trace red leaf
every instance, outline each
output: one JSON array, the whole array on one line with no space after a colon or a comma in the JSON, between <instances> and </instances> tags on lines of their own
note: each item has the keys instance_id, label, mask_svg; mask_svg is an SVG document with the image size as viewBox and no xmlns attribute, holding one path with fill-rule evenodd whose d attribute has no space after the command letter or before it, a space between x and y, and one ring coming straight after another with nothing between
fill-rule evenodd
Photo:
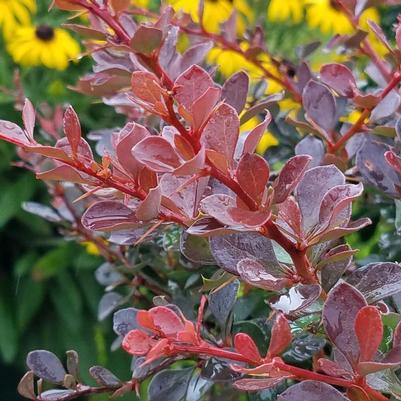
<instances>
[{"instance_id":1,"label":"red leaf","mask_svg":"<svg viewBox=\"0 0 401 401\"><path fill-rule=\"evenodd\" d=\"M66 165L62 165L50 170L36 174L36 178L47 181L64 181L73 183L88 184L98 184L97 180L81 172L70 166Z\"/></svg>"},{"instance_id":2,"label":"red leaf","mask_svg":"<svg viewBox=\"0 0 401 401\"><path fill-rule=\"evenodd\" d=\"M153 171L159 173L172 172L181 165L181 161L173 146L165 139L158 136L151 136L144 139L134 146L132 152L136 160L137 160Z\"/></svg>"},{"instance_id":3,"label":"red leaf","mask_svg":"<svg viewBox=\"0 0 401 401\"><path fill-rule=\"evenodd\" d=\"M206 121L210 115L219 100L221 96L221 88L211 87L210 86L204 94L194 101L192 109L192 126L194 130L198 130Z\"/></svg>"},{"instance_id":4,"label":"red leaf","mask_svg":"<svg viewBox=\"0 0 401 401\"><path fill-rule=\"evenodd\" d=\"M349 372L341 367L340 365L333 361L326 359L320 358L317 363L318 366L321 371L330 376L339 377L346 377L350 376L353 372Z\"/></svg>"},{"instance_id":5,"label":"red leaf","mask_svg":"<svg viewBox=\"0 0 401 401\"><path fill-rule=\"evenodd\" d=\"M254 341L248 334L244 333L237 333L234 338L234 346L237 352L238 352L249 359L258 363L261 359L259 351Z\"/></svg>"},{"instance_id":6,"label":"red leaf","mask_svg":"<svg viewBox=\"0 0 401 401\"><path fill-rule=\"evenodd\" d=\"M256 147L271 121L272 119L270 112L266 110L266 115L264 120L252 130L249 133L245 134L246 136L244 140L242 151L238 154L243 155L249 153L254 153Z\"/></svg>"},{"instance_id":7,"label":"red leaf","mask_svg":"<svg viewBox=\"0 0 401 401\"><path fill-rule=\"evenodd\" d=\"M155 188L151 188L149 192L144 200L140 204L136 210L136 217L141 221L148 221L157 218L159 213L161 202L161 191L159 185Z\"/></svg>"},{"instance_id":8,"label":"red leaf","mask_svg":"<svg viewBox=\"0 0 401 401\"><path fill-rule=\"evenodd\" d=\"M32 104L29 99L25 99L25 102L23 107L22 116L26 133L29 137L32 142L34 142L33 134L35 125L35 111Z\"/></svg>"},{"instance_id":9,"label":"red leaf","mask_svg":"<svg viewBox=\"0 0 401 401\"><path fill-rule=\"evenodd\" d=\"M363 362L373 360L380 345L383 334L383 326L380 312L375 306L365 306L357 313L355 321L355 332L358 339L360 350L360 361Z\"/></svg>"},{"instance_id":10,"label":"red leaf","mask_svg":"<svg viewBox=\"0 0 401 401\"><path fill-rule=\"evenodd\" d=\"M340 64L335 63L323 65L320 71L320 79L326 84L335 90L339 95L351 98L354 94L354 90L356 89L356 82L351 70L347 66Z\"/></svg>"},{"instance_id":11,"label":"red leaf","mask_svg":"<svg viewBox=\"0 0 401 401\"><path fill-rule=\"evenodd\" d=\"M166 100L168 96L167 92L161 87L157 78L154 74L146 71L135 71L132 75L132 91L134 96L133 100L140 105L149 111L162 116L168 116L169 114L166 105Z\"/></svg>"},{"instance_id":12,"label":"red leaf","mask_svg":"<svg viewBox=\"0 0 401 401\"><path fill-rule=\"evenodd\" d=\"M282 313L278 313L275 321L271 331L271 337L268 352L268 357L273 357L279 355L291 344L292 338L290 327L288 321Z\"/></svg>"},{"instance_id":13,"label":"red leaf","mask_svg":"<svg viewBox=\"0 0 401 401\"><path fill-rule=\"evenodd\" d=\"M179 333L185 329L185 324L181 317L180 317L171 309L167 307L163 306L158 306L160 307L155 307L149 310L149 315L153 322L153 324L156 329L161 331L164 335L169 336ZM141 321L139 317L137 317L137 321L141 324Z\"/></svg>"},{"instance_id":14,"label":"red leaf","mask_svg":"<svg viewBox=\"0 0 401 401\"><path fill-rule=\"evenodd\" d=\"M202 133L201 139L201 143L205 145L206 149L210 149L220 153L226 157L230 164L232 164L234 153L239 133L239 119L235 109L228 105L223 103L213 111Z\"/></svg>"},{"instance_id":15,"label":"red leaf","mask_svg":"<svg viewBox=\"0 0 401 401\"><path fill-rule=\"evenodd\" d=\"M117 143L115 146L116 154L119 162L126 172L132 176L137 177L144 166L136 160L132 154L132 148L143 139L148 136L150 136L150 134L146 128L141 125L135 123L129 122L118 134Z\"/></svg>"},{"instance_id":16,"label":"red leaf","mask_svg":"<svg viewBox=\"0 0 401 401\"><path fill-rule=\"evenodd\" d=\"M270 217L270 212L258 211L252 211L237 207L235 199L226 194L215 194L204 198L201 202L201 209L210 216L213 217L225 225L232 226L242 226L250 228L254 228L262 226Z\"/></svg>"},{"instance_id":17,"label":"red leaf","mask_svg":"<svg viewBox=\"0 0 401 401\"><path fill-rule=\"evenodd\" d=\"M122 347L124 350L132 355L146 355L151 348L152 342L151 338L147 334L140 330L135 329L128 332L124 338L122 343Z\"/></svg>"},{"instance_id":18,"label":"red leaf","mask_svg":"<svg viewBox=\"0 0 401 401\"><path fill-rule=\"evenodd\" d=\"M201 97L209 88L214 87L214 83L210 76L207 72L197 65L192 65L176 79L173 90L175 94L175 99L185 108L187 112L191 114L196 111L193 107L195 101Z\"/></svg>"},{"instance_id":19,"label":"red leaf","mask_svg":"<svg viewBox=\"0 0 401 401\"><path fill-rule=\"evenodd\" d=\"M81 128L79 120L77 115L73 108L70 105L66 110L64 115L63 124L64 132L67 138L72 150L73 154L75 155L77 154L81 139Z\"/></svg>"},{"instance_id":20,"label":"red leaf","mask_svg":"<svg viewBox=\"0 0 401 401\"><path fill-rule=\"evenodd\" d=\"M279 211L278 215L279 219L277 222L279 227L283 227L286 231L292 232L298 239L302 240L302 218L300 210L298 204L293 196L289 196L285 201L279 204Z\"/></svg>"},{"instance_id":21,"label":"red leaf","mask_svg":"<svg viewBox=\"0 0 401 401\"><path fill-rule=\"evenodd\" d=\"M29 145L33 144L31 140L25 131L23 130L17 125L11 122L3 120L0 120L0 138L6 141L14 144L18 146L24 146Z\"/></svg>"},{"instance_id":22,"label":"red leaf","mask_svg":"<svg viewBox=\"0 0 401 401\"><path fill-rule=\"evenodd\" d=\"M268 163L261 156L254 154L245 154L239 162L236 172L236 177L239 184L244 191L253 199L260 202L269 179L269 172L270 174Z\"/></svg>"},{"instance_id":23,"label":"red leaf","mask_svg":"<svg viewBox=\"0 0 401 401\"><path fill-rule=\"evenodd\" d=\"M289 159L282 169L279 175L273 184L274 192L274 203L280 203L286 200L288 196L294 189L301 179L309 164L312 158L308 155L298 155L300 156L295 156Z\"/></svg>"}]
</instances>

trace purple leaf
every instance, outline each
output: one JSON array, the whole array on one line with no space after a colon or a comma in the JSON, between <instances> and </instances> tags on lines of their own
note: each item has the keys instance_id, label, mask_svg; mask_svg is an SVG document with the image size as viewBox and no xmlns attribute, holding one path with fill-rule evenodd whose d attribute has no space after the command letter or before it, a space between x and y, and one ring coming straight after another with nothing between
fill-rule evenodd
<instances>
[{"instance_id":1,"label":"purple leaf","mask_svg":"<svg viewBox=\"0 0 401 401\"><path fill-rule=\"evenodd\" d=\"M278 396L278 401L323 401L348 401L350 400L333 387L327 384L322 382L312 381L307 380L300 383L294 385Z\"/></svg>"},{"instance_id":2,"label":"purple leaf","mask_svg":"<svg viewBox=\"0 0 401 401\"><path fill-rule=\"evenodd\" d=\"M328 134L333 130L337 122L336 111L336 103L334 97L330 91L326 86L315 81L311 80L306 86L303 91L303 105L309 119L310 119Z\"/></svg>"},{"instance_id":3,"label":"purple leaf","mask_svg":"<svg viewBox=\"0 0 401 401\"><path fill-rule=\"evenodd\" d=\"M286 287L290 284L290 280L283 278L278 278L269 273L269 269L267 269L260 263L253 259L247 258L239 261L237 265L236 269L242 280L253 286L267 290L272 291L279 291Z\"/></svg>"},{"instance_id":4,"label":"purple leaf","mask_svg":"<svg viewBox=\"0 0 401 401\"><path fill-rule=\"evenodd\" d=\"M136 217L135 212L119 201L100 201L89 207L82 216L82 223L84 227L90 230L101 231L109 231L127 228L135 226L139 223Z\"/></svg>"},{"instance_id":5,"label":"purple leaf","mask_svg":"<svg viewBox=\"0 0 401 401\"><path fill-rule=\"evenodd\" d=\"M249 83L249 79L248 75L244 71L240 71L231 76L224 84L222 90L222 100L233 107L239 115L241 113L245 106L247 98Z\"/></svg>"},{"instance_id":6,"label":"purple leaf","mask_svg":"<svg viewBox=\"0 0 401 401\"><path fill-rule=\"evenodd\" d=\"M369 303L375 303L382 299L393 295L401 291L401 265L396 263L384 262L382 263L373 263L357 269L348 277L347 282L356 287L365 297Z\"/></svg>"},{"instance_id":7,"label":"purple leaf","mask_svg":"<svg viewBox=\"0 0 401 401\"><path fill-rule=\"evenodd\" d=\"M356 158L356 165L363 178L368 184L373 185L382 191L393 197L398 197L399 195L395 185L401 186L401 180L397 174L389 165L386 161L384 155L390 148L389 146L383 143L367 139L362 148L358 152Z\"/></svg>"},{"instance_id":8,"label":"purple leaf","mask_svg":"<svg viewBox=\"0 0 401 401\"><path fill-rule=\"evenodd\" d=\"M323 198L320 206L319 217L319 224L322 230L334 225L338 225L342 226L347 224L349 220L351 211L350 205L353 200L361 195L363 191L363 185L360 183L356 185L347 184L335 186L326 193Z\"/></svg>"},{"instance_id":9,"label":"purple leaf","mask_svg":"<svg viewBox=\"0 0 401 401\"><path fill-rule=\"evenodd\" d=\"M322 141L312 135L308 135L303 138L295 147L295 155L308 155L312 158L308 166L311 168L318 166L322 163L325 153L325 149Z\"/></svg>"},{"instance_id":10,"label":"purple leaf","mask_svg":"<svg viewBox=\"0 0 401 401\"><path fill-rule=\"evenodd\" d=\"M358 341L354 330L355 320L358 313L367 304L362 294L356 289L345 282L341 282L334 287L329 293L323 308L323 324L326 332L330 340L347 359L351 366L356 367L358 362L360 353Z\"/></svg>"},{"instance_id":11,"label":"purple leaf","mask_svg":"<svg viewBox=\"0 0 401 401\"><path fill-rule=\"evenodd\" d=\"M320 71L320 75L321 81L333 89L341 96L349 97L349 98L353 97L356 86L356 82L351 70L347 66L340 64L335 63L331 64L327 64L323 66Z\"/></svg>"},{"instance_id":12,"label":"purple leaf","mask_svg":"<svg viewBox=\"0 0 401 401\"><path fill-rule=\"evenodd\" d=\"M218 265L225 270L234 274L238 274L237 269L237 264L243 259L250 258L258 261L264 266L268 267L270 273L277 277L283 277L283 273L277 260L274 251L271 241L265 237L257 233L247 232L214 237L210 238L210 245L212 253Z\"/></svg>"},{"instance_id":13,"label":"purple leaf","mask_svg":"<svg viewBox=\"0 0 401 401\"><path fill-rule=\"evenodd\" d=\"M295 315L311 305L318 300L321 293L321 289L320 285L315 284L307 285L300 284L296 286L289 289L288 294L280 296L277 301L271 301L271 307L282 312L287 315Z\"/></svg>"},{"instance_id":14,"label":"purple leaf","mask_svg":"<svg viewBox=\"0 0 401 401\"><path fill-rule=\"evenodd\" d=\"M124 336L130 331L136 329L140 327L137 322L136 317L138 309L131 307L127 308L121 309L114 313L113 318L113 329L116 334L120 336Z\"/></svg>"},{"instance_id":15,"label":"purple leaf","mask_svg":"<svg viewBox=\"0 0 401 401\"><path fill-rule=\"evenodd\" d=\"M384 99L380 101L372 111L371 113L370 120L371 122L375 122L381 119L391 116L399 107L401 103L401 98L399 94L393 89Z\"/></svg>"},{"instance_id":16,"label":"purple leaf","mask_svg":"<svg viewBox=\"0 0 401 401\"><path fill-rule=\"evenodd\" d=\"M311 157L306 155L301 155L299 156L295 156L288 160L282 169L279 175L273 184L274 192L274 203L279 203L283 202L299 183L303 175L309 164Z\"/></svg>"},{"instance_id":17,"label":"purple leaf","mask_svg":"<svg viewBox=\"0 0 401 401\"><path fill-rule=\"evenodd\" d=\"M304 232L309 232L318 222L320 205L323 198L327 191L338 185L343 185L345 182L345 178L342 172L338 168L333 165L321 166L313 168L307 171L298 185L295 191L295 197L298 202L301 212L303 220L302 223Z\"/></svg>"},{"instance_id":18,"label":"purple leaf","mask_svg":"<svg viewBox=\"0 0 401 401\"><path fill-rule=\"evenodd\" d=\"M28 353L26 363L30 370L38 377L48 382L58 384L63 383L64 377L66 373L65 369L56 355L46 350L36 350Z\"/></svg>"},{"instance_id":19,"label":"purple leaf","mask_svg":"<svg viewBox=\"0 0 401 401\"><path fill-rule=\"evenodd\" d=\"M170 143L164 138L157 136L151 136L145 138L133 147L132 152L134 158L151 170L158 173L172 172L182 164L180 158Z\"/></svg>"}]
</instances>

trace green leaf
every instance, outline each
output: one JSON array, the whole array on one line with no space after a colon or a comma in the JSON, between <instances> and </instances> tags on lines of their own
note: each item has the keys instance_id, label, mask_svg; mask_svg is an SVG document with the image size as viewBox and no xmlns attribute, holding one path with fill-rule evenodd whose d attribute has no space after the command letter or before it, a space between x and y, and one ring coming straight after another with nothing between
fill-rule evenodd
<instances>
[{"instance_id":1,"label":"green leaf","mask_svg":"<svg viewBox=\"0 0 401 401\"><path fill-rule=\"evenodd\" d=\"M19 178L16 182L12 184L8 184L4 191L0 195L0 228L4 227L8 222L11 219L21 210L21 202L28 200L32 196L34 191L35 183L31 175L26 174Z\"/></svg>"},{"instance_id":2,"label":"green leaf","mask_svg":"<svg viewBox=\"0 0 401 401\"><path fill-rule=\"evenodd\" d=\"M13 361L16 355L18 346L18 334L14 318L13 307L14 306L10 298L5 295L5 290L3 287L0 292L0 354L3 360L7 363L9 363Z\"/></svg>"},{"instance_id":3,"label":"green leaf","mask_svg":"<svg viewBox=\"0 0 401 401\"><path fill-rule=\"evenodd\" d=\"M45 293L45 287L43 282L39 282L31 280L30 278L26 277L21 279L18 284L16 295L16 309L17 325L20 331L23 331L38 311L43 302Z\"/></svg>"}]
</instances>

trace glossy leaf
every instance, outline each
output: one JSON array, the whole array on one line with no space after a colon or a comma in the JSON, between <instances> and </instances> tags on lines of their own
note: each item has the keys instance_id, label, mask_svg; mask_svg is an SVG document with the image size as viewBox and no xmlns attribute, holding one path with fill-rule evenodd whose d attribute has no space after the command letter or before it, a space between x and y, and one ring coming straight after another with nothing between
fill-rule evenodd
<instances>
[{"instance_id":1,"label":"glossy leaf","mask_svg":"<svg viewBox=\"0 0 401 401\"><path fill-rule=\"evenodd\" d=\"M109 231L117 229L121 229L135 226L138 222L134 211L129 208L122 203L115 201L101 201L88 208L82 217L82 223L85 228L92 230Z\"/></svg>"},{"instance_id":2,"label":"glossy leaf","mask_svg":"<svg viewBox=\"0 0 401 401\"><path fill-rule=\"evenodd\" d=\"M225 82L222 89L222 100L229 104L236 110L238 114L241 113L245 106L247 98L249 83L249 77L245 72L241 71L234 74L227 80Z\"/></svg>"},{"instance_id":3,"label":"glossy leaf","mask_svg":"<svg viewBox=\"0 0 401 401\"><path fill-rule=\"evenodd\" d=\"M237 298L237 293L239 288L239 284L238 279L209 294L209 300L208 304L210 310L215 317L220 326L220 327L224 328Z\"/></svg>"},{"instance_id":4,"label":"glossy leaf","mask_svg":"<svg viewBox=\"0 0 401 401\"><path fill-rule=\"evenodd\" d=\"M308 117L328 134L335 127L336 121L336 103L334 97L326 86L315 81L311 80L306 86L303 91L303 105Z\"/></svg>"},{"instance_id":5,"label":"glossy leaf","mask_svg":"<svg viewBox=\"0 0 401 401\"><path fill-rule=\"evenodd\" d=\"M234 340L234 346L236 350L236 351L250 359L254 361L259 361L261 358L259 351L255 343L252 338L248 335L244 333L239 333L235 335Z\"/></svg>"},{"instance_id":6,"label":"glossy leaf","mask_svg":"<svg viewBox=\"0 0 401 401\"><path fill-rule=\"evenodd\" d=\"M156 374L151 381L148 388L148 401L180 401L185 395L194 368L185 368L187 369L164 370Z\"/></svg>"},{"instance_id":7,"label":"glossy leaf","mask_svg":"<svg viewBox=\"0 0 401 401\"><path fill-rule=\"evenodd\" d=\"M27 365L34 374L38 377L48 382L53 383L59 384L63 383L64 377L66 373L65 369L56 355L49 351L43 350L35 350L28 353L26 361Z\"/></svg>"},{"instance_id":8,"label":"glossy leaf","mask_svg":"<svg viewBox=\"0 0 401 401\"><path fill-rule=\"evenodd\" d=\"M81 139L81 128L78 116L71 106L66 109L64 116L63 122L63 126L64 132L67 138L72 150L73 154L77 154Z\"/></svg>"},{"instance_id":9,"label":"glossy leaf","mask_svg":"<svg viewBox=\"0 0 401 401\"><path fill-rule=\"evenodd\" d=\"M239 162L236 172L236 177L239 184L244 191L253 199L257 201L260 201L269 179L269 167L266 161L262 157L255 154L245 154Z\"/></svg>"},{"instance_id":10,"label":"glossy leaf","mask_svg":"<svg viewBox=\"0 0 401 401\"><path fill-rule=\"evenodd\" d=\"M369 264L361 268L355 270L349 277L347 281L361 292L369 303L375 303L380 300L395 294L401 291L401 266L396 263L384 262L382 263L375 263Z\"/></svg>"},{"instance_id":11,"label":"glossy leaf","mask_svg":"<svg viewBox=\"0 0 401 401\"><path fill-rule=\"evenodd\" d=\"M355 323L355 332L358 339L360 350L360 361L371 361L375 356L383 337L383 326L380 312L375 306L366 306L357 313Z\"/></svg>"},{"instance_id":12,"label":"glossy leaf","mask_svg":"<svg viewBox=\"0 0 401 401\"><path fill-rule=\"evenodd\" d=\"M278 396L278 401L323 401L321 400L330 401L348 401L350 400L333 387L325 383L321 382L307 380L300 383L296 384L292 386L282 394Z\"/></svg>"},{"instance_id":13,"label":"glossy leaf","mask_svg":"<svg viewBox=\"0 0 401 401\"><path fill-rule=\"evenodd\" d=\"M281 354L290 344L292 340L292 336L290 327L288 321L282 313L278 313L277 315L271 331L271 336L269 345L268 354L271 357L277 356Z\"/></svg>"},{"instance_id":14,"label":"glossy leaf","mask_svg":"<svg viewBox=\"0 0 401 401\"><path fill-rule=\"evenodd\" d=\"M352 366L356 366L358 362L360 354L358 339L355 333L355 320L358 313L367 304L362 294L356 289L345 282L341 282L334 287L329 293L323 309L323 325L328 336L332 342L344 356Z\"/></svg>"},{"instance_id":15,"label":"glossy leaf","mask_svg":"<svg viewBox=\"0 0 401 401\"><path fill-rule=\"evenodd\" d=\"M280 203L286 200L288 196L294 189L300 181L308 166L311 159L311 157L306 155L299 155L289 159L280 172L278 177L273 184L274 192L274 203Z\"/></svg>"},{"instance_id":16,"label":"glossy leaf","mask_svg":"<svg viewBox=\"0 0 401 401\"><path fill-rule=\"evenodd\" d=\"M356 82L351 70L347 66L340 64L335 63L331 64L327 64L323 66L320 71L320 77L323 83L334 89L340 96L353 97L356 86Z\"/></svg>"}]
</instances>

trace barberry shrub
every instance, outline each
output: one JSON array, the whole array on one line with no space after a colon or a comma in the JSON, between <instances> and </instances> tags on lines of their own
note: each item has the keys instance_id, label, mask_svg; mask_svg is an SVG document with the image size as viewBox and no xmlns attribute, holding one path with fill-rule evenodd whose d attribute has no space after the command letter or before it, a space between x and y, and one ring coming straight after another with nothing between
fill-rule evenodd
<instances>
[{"instance_id":1,"label":"barberry shrub","mask_svg":"<svg viewBox=\"0 0 401 401\"><path fill-rule=\"evenodd\" d=\"M382 401L401 398L401 384L396 373L401 364L401 316L395 312L390 298L401 291L401 265L384 261L356 267L352 257L356 251L343 238L371 224L368 216L352 219L352 203L364 193L363 184L375 187L397 201L401 196L400 121L401 28L395 25L395 39L387 38L379 26L371 22L371 29L387 51L386 58L377 53L357 21L368 1L335 1L355 27L355 35L337 35L328 45L342 51L348 62L323 64L317 73L309 67L308 58L316 43L299 50L299 62L291 67L271 55L265 45L263 31L257 26L238 39L234 13L218 33L211 33L202 25L202 1L197 24L184 14L175 14L170 7L162 7L159 15L130 5L129 1L54 0L53 4L63 10L88 14L89 25L69 24L70 28L83 35L94 62L93 73L84 76L74 88L81 93L94 96L128 117L123 128L99 131L87 137L96 143L96 156L82 133L79 118L72 107L66 108L61 126L38 115L44 139L41 144L34 136L36 112L28 99L22 111L24 127L0 120L0 138L17 145L22 164L46 182L52 201L51 206L28 203L24 208L58 224L67 236L93 243L106 260L96 271L96 280L106 288L99 305L100 321L114 312L113 327L117 337L113 347L134 356L124 381L102 366L93 366L89 372L99 385L93 387L80 381L78 353L67 351L66 368L52 352L36 349L27 355L28 371L18 386L20 394L33 400L69 400L94 393L111 392L115 397L135 390L141 398L142 382L149 377L147 400L197 401L213 390L215 394L263 392L266 400ZM273 167L255 149L271 123L299 139L292 156ZM217 84L218 72L203 62L212 46L241 55L261 73L259 81L242 71ZM283 91L265 96L261 79L277 83ZM367 91L361 83L361 64L376 87ZM297 104L295 113L279 112L283 99ZM241 126L257 115L261 121L244 133ZM343 119L352 109L360 114L353 124ZM177 42L185 38L189 44L184 52L177 51ZM161 258L153 256L162 249ZM58 386L49 390L48 383Z\"/></svg>"}]
</instances>

